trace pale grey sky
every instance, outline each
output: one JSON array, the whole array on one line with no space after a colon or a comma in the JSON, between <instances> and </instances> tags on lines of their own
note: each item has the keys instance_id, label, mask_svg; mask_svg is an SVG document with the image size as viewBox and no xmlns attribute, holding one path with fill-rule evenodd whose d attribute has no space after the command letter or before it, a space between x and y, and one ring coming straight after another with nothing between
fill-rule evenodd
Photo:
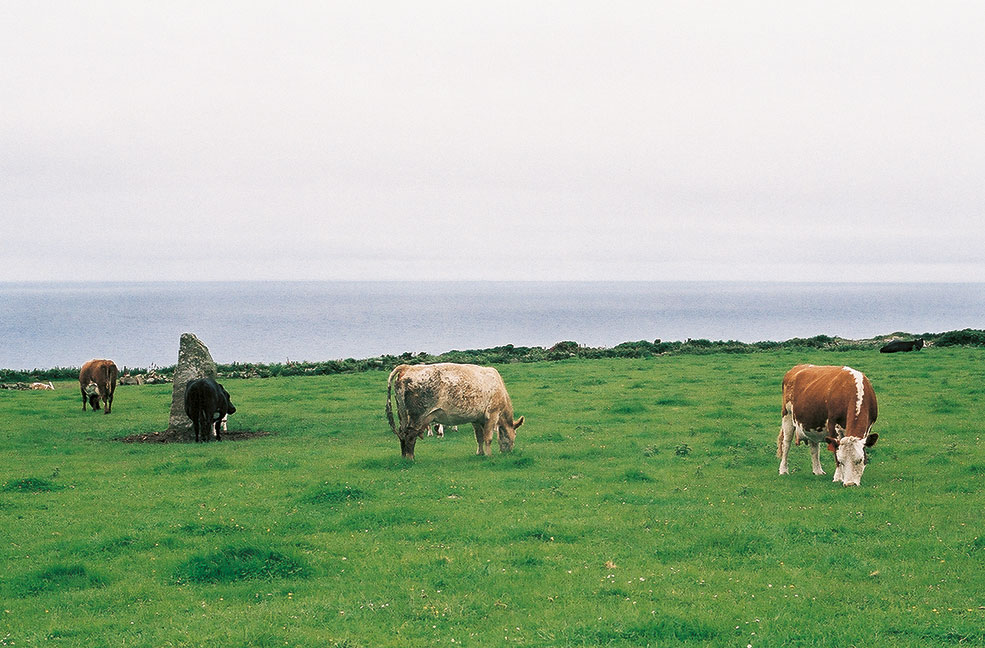
<instances>
[{"instance_id":1,"label":"pale grey sky","mask_svg":"<svg viewBox=\"0 0 985 648\"><path fill-rule=\"evenodd\" d=\"M836 1L714 2L440 1L388 2L120 2L0 2L0 253L4 280L320 279L639 280L720 279L866 281L985 281L985 5L979 2Z\"/></svg>"}]
</instances>

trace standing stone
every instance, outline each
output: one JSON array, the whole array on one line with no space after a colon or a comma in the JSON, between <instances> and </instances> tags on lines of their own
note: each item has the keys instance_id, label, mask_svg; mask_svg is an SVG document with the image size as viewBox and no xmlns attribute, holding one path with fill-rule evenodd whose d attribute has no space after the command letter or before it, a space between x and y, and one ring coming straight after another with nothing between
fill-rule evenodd
<instances>
[{"instance_id":1,"label":"standing stone","mask_svg":"<svg viewBox=\"0 0 985 648\"><path fill-rule=\"evenodd\" d=\"M173 390L168 432L186 441L192 441L194 437L194 431L192 422L187 416L184 409L184 396L187 383L198 378L217 378L217 368L208 349L193 333L182 333L180 340L178 359L173 378Z\"/></svg>"}]
</instances>

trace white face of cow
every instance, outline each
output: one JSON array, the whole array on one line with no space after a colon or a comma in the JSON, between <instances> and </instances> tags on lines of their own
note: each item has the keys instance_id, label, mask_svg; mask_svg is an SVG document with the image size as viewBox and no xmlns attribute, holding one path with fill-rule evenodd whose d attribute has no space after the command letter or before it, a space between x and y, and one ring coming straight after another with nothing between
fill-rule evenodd
<instances>
[{"instance_id":1,"label":"white face of cow","mask_svg":"<svg viewBox=\"0 0 985 648\"><path fill-rule=\"evenodd\" d=\"M847 436L838 440L828 439L829 443L835 446L835 455L837 466L833 481L842 481L844 486L859 486L862 475L868 462L867 449L875 444L878 438L878 434L872 433L863 438Z\"/></svg>"}]
</instances>

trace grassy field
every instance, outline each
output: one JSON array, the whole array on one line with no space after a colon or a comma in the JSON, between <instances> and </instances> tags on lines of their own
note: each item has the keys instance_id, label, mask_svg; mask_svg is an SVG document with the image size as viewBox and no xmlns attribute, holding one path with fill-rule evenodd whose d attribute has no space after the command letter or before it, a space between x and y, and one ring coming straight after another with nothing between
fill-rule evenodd
<instances>
[{"instance_id":1,"label":"grassy field","mask_svg":"<svg viewBox=\"0 0 985 648\"><path fill-rule=\"evenodd\" d=\"M0 646L777 646L894 646L985 645L985 533L983 529L985 349L930 349L911 354L883 355L870 351L745 354L567 361L499 366L524 424L514 454L477 459L471 429L418 442L415 464L404 462L383 415L387 373L224 381L238 409L229 429L271 432L270 436L218 444L125 444L113 439L166 428L171 386L118 387L112 415L83 413L76 385L61 382L55 392L0 392ZM821 457L829 476L813 477L805 445L793 449L790 476L778 477L779 382L785 370L797 363L850 364L869 375L879 400L878 441L859 489L834 485L831 454Z\"/></svg>"}]
</instances>

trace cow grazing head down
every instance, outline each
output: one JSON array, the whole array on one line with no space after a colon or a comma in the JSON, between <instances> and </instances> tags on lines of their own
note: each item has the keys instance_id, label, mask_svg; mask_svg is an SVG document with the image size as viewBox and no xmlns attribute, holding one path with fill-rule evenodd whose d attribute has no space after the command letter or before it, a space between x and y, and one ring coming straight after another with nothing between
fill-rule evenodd
<instances>
[{"instance_id":1,"label":"cow grazing head down","mask_svg":"<svg viewBox=\"0 0 985 648\"><path fill-rule=\"evenodd\" d=\"M506 453L513 451L517 429L525 422L523 417L515 418L512 404L501 376L495 368L467 364L440 363L419 365L399 365L390 374L387 386L386 415L391 429L400 441L402 456L413 461L416 441L430 430L433 423L449 426L471 423L475 432L478 456L490 456L492 440L496 435L501 452ZM399 426L394 421L391 393L396 404Z\"/></svg>"},{"instance_id":2,"label":"cow grazing head down","mask_svg":"<svg viewBox=\"0 0 985 648\"><path fill-rule=\"evenodd\" d=\"M867 461L867 449L875 445L879 435L870 431L877 418L878 410L875 394L870 381L861 372L846 366L797 365L787 372L782 380L782 412L781 427L777 442L777 455L780 459L779 475L789 474L788 456L793 439L798 445L805 440L810 448L813 475L824 475L819 454L820 445L825 442L834 455L836 468L833 481L849 486L858 486Z\"/></svg>"},{"instance_id":3,"label":"cow grazing head down","mask_svg":"<svg viewBox=\"0 0 985 648\"><path fill-rule=\"evenodd\" d=\"M841 438L827 437L827 441L831 450L835 453L836 467L834 481L842 481L844 486L859 486L862 475L869 461L868 454L868 449L876 444L878 437L878 433L871 433L863 438L847 436Z\"/></svg>"},{"instance_id":4,"label":"cow grazing head down","mask_svg":"<svg viewBox=\"0 0 985 648\"><path fill-rule=\"evenodd\" d=\"M224 428L225 421L227 416L236 412L235 406L231 403L230 396L223 386L211 378L194 379L186 384L184 406L186 414L192 421L195 434L195 441L208 442L213 435L217 441L221 441L221 432Z\"/></svg>"},{"instance_id":5,"label":"cow grazing head down","mask_svg":"<svg viewBox=\"0 0 985 648\"><path fill-rule=\"evenodd\" d=\"M98 411L102 402L105 414L110 414L118 375L118 368L113 361L104 359L93 359L84 364L80 372L79 381L82 399L83 411L87 410L86 405L90 405L93 411Z\"/></svg>"}]
</instances>

